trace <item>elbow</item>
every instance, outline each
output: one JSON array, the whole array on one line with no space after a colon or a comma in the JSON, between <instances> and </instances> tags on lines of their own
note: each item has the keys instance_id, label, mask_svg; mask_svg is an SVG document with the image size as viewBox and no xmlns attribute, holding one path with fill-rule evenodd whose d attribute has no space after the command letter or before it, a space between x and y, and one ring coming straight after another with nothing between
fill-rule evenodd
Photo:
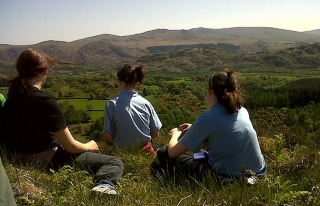
<instances>
[{"instance_id":1,"label":"elbow","mask_svg":"<svg viewBox=\"0 0 320 206\"><path fill-rule=\"evenodd\" d=\"M176 158L178 156L180 155L177 155L173 150L175 149L171 148L168 147L168 154L169 158Z\"/></svg>"},{"instance_id":2,"label":"elbow","mask_svg":"<svg viewBox=\"0 0 320 206\"><path fill-rule=\"evenodd\" d=\"M159 132L151 132L151 138L154 139L159 137Z\"/></svg>"},{"instance_id":3,"label":"elbow","mask_svg":"<svg viewBox=\"0 0 320 206\"><path fill-rule=\"evenodd\" d=\"M171 158L175 158L179 156L187 151L187 148L185 147L180 143L178 143L174 145L170 145L170 144L169 142L168 149L168 156Z\"/></svg>"}]
</instances>

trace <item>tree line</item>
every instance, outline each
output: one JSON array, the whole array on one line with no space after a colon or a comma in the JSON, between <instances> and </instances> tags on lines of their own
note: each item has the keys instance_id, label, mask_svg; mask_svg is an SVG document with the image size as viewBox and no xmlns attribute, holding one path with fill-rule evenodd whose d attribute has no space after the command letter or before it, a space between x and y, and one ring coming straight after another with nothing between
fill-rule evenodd
<instances>
[{"instance_id":1,"label":"tree line","mask_svg":"<svg viewBox=\"0 0 320 206\"><path fill-rule=\"evenodd\" d=\"M241 79L241 88L244 92L246 101L245 106L250 112L256 121L263 117L262 110L267 111L271 108L278 114L287 117L280 125L293 128L302 128L311 132L317 131L317 126L319 126L320 111L319 98L320 91L319 78L304 78L290 81L279 77L266 76L260 75L261 76L246 77ZM163 131L167 131L172 128L184 122L193 122L197 116L208 109L205 96L208 76L204 75L183 78L179 77L165 76L149 76L142 87L137 90L140 94L150 99L156 110L163 124ZM118 92L115 86L114 78L108 78L108 82L101 85L102 80L90 81L92 83L85 87L101 87L107 90L110 90L112 95L105 96L106 101L110 98L116 96ZM92 138L98 139L102 137L101 133L103 129L103 117L95 121L87 130L88 135Z\"/></svg>"}]
</instances>

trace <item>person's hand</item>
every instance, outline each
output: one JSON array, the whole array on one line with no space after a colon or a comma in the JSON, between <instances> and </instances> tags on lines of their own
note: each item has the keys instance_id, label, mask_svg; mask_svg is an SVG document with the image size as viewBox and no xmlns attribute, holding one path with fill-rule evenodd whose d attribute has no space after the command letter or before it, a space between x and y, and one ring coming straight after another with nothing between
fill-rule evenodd
<instances>
[{"instance_id":1,"label":"person's hand","mask_svg":"<svg viewBox=\"0 0 320 206\"><path fill-rule=\"evenodd\" d=\"M171 137L176 136L174 137L179 137L181 133L181 132L178 128L174 128L169 131L169 136Z\"/></svg>"},{"instance_id":2,"label":"person's hand","mask_svg":"<svg viewBox=\"0 0 320 206\"><path fill-rule=\"evenodd\" d=\"M184 133L190 128L192 124L186 123L181 124L179 127L178 127L181 132Z\"/></svg>"},{"instance_id":3,"label":"person's hand","mask_svg":"<svg viewBox=\"0 0 320 206\"><path fill-rule=\"evenodd\" d=\"M99 150L99 147L97 143L93 140L90 141L85 144L88 146L88 150L92 152L95 152Z\"/></svg>"}]
</instances>

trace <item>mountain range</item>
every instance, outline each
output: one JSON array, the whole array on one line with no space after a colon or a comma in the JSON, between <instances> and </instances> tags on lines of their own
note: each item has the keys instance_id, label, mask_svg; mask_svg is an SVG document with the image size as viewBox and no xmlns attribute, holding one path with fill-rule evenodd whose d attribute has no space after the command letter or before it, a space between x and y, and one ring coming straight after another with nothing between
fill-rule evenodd
<instances>
[{"instance_id":1,"label":"mountain range","mask_svg":"<svg viewBox=\"0 0 320 206\"><path fill-rule=\"evenodd\" d=\"M16 45L0 44L0 66L14 63L17 58L22 51L30 47L38 49L59 60L74 63L99 64L109 64L130 61L134 60L143 56L161 52L172 51L185 48L203 48L215 46L223 49L228 52L234 53L245 52L256 52L276 50L300 46L316 42L320 42L320 29L304 32L299 32L268 27L233 27L235 28L216 29L200 28L196 28L188 30L176 30L158 29L138 34L125 36L121 36L105 34L89 37L69 42L51 40L32 45Z\"/></svg>"}]
</instances>

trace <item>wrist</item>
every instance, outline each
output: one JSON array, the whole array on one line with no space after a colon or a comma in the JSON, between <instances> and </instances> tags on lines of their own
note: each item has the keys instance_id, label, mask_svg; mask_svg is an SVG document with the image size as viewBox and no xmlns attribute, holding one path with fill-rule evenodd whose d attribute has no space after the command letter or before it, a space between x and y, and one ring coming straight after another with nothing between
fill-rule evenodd
<instances>
[{"instance_id":1,"label":"wrist","mask_svg":"<svg viewBox=\"0 0 320 206\"><path fill-rule=\"evenodd\" d=\"M176 133L172 135L170 140L173 140L178 141L178 139L181 133Z\"/></svg>"}]
</instances>

